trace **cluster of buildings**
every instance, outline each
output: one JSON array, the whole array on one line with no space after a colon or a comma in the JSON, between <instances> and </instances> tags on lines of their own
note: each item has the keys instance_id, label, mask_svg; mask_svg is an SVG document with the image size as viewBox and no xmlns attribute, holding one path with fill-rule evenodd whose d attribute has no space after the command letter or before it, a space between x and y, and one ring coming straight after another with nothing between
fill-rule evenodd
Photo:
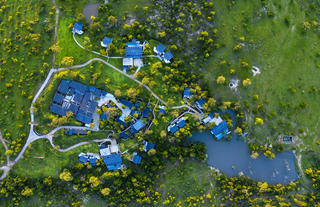
<instances>
[{"instance_id":1,"label":"cluster of buildings","mask_svg":"<svg viewBox=\"0 0 320 207\"><path fill-rule=\"evenodd\" d=\"M148 42L144 41L141 45L140 41L134 39L130 42L126 43L125 51L125 55L123 59L123 71L125 72L132 67L137 67L139 68L144 66L142 58L143 56L143 51L145 48L145 44ZM169 51L164 51L167 49L166 48L163 44L159 43L157 47L154 47L154 51L157 55L158 58L166 63L171 63L171 62L173 58L173 54ZM72 30L73 34L78 34L80 35L84 33L83 28L83 24L79 22L76 22L73 26ZM110 45L112 42L112 38L110 37L104 37L104 38L101 42L101 46L106 48L106 50L108 50Z\"/></svg>"},{"instance_id":2,"label":"cluster of buildings","mask_svg":"<svg viewBox=\"0 0 320 207\"><path fill-rule=\"evenodd\" d=\"M211 124L213 123L214 125L211 129L210 131L212 135L213 135L219 140L226 137L230 132L228 128L227 122L220 117L219 115L217 116L213 116L213 114L211 112L208 116L202 119L202 123L206 125ZM196 108L197 107L200 111L205 108L204 107L207 101L206 99L199 99L195 101ZM183 99L186 100L190 99L193 95L193 94L190 89L191 88L185 88L183 94ZM176 128L173 129L176 130Z\"/></svg>"},{"instance_id":3,"label":"cluster of buildings","mask_svg":"<svg viewBox=\"0 0 320 207\"><path fill-rule=\"evenodd\" d=\"M166 47L163 44L159 43L157 47L154 47L154 51L157 55L159 59L164 61L164 62L168 64L169 63L171 63L171 61L173 58L173 56L171 52L169 51L165 52Z\"/></svg>"},{"instance_id":4,"label":"cluster of buildings","mask_svg":"<svg viewBox=\"0 0 320 207\"><path fill-rule=\"evenodd\" d=\"M132 67L143 67L143 63L142 58L143 54L143 50L145 47L146 42L145 42L142 44L140 44L140 42L134 39L130 42L126 43L125 52L125 56L123 59L123 70L126 71Z\"/></svg>"},{"instance_id":5,"label":"cluster of buildings","mask_svg":"<svg viewBox=\"0 0 320 207\"><path fill-rule=\"evenodd\" d=\"M103 161L106 166L108 171L113 171L119 169L123 169L126 167L123 163L122 156L119 147L115 139L111 139L106 142L110 142L107 144L103 144L99 145L99 149L100 155L92 153L80 153L78 157L78 159L79 163L84 164L88 163L92 166L96 166L98 161L98 160L103 159ZM142 157L136 152L135 151L132 155L132 159L130 161L134 163L139 165L142 161ZM150 143L146 141L144 141L144 151L147 152L151 150L152 149L154 149L155 145Z\"/></svg>"},{"instance_id":6,"label":"cluster of buildings","mask_svg":"<svg viewBox=\"0 0 320 207\"><path fill-rule=\"evenodd\" d=\"M170 132L174 134L186 126L186 121L184 117L179 118L178 120L176 120L169 125L167 129L169 133Z\"/></svg>"}]
</instances>

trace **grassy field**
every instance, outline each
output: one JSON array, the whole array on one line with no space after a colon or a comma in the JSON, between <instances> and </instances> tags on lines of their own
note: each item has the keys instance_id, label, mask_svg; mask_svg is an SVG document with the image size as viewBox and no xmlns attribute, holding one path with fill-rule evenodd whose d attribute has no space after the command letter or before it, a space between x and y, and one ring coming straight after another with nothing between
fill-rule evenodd
<instances>
[{"instance_id":1,"label":"grassy field","mask_svg":"<svg viewBox=\"0 0 320 207\"><path fill-rule=\"evenodd\" d=\"M319 100L320 101L318 77L320 77L319 64L319 36L316 32L318 28L312 21L317 21L315 14L319 13L319 7L315 7L311 14L312 4L305 1L293 1L283 0L279 1L268 1L265 8L260 1L237 1L231 7L229 1L219 1L215 3L217 14L215 27L218 31L218 41L221 47L216 52L214 57L209 62L204 73L213 94L219 99L240 99L247 113L247 120L250 124L250 136L263 143L268 139L274 140L279 133L292 133L303 139L303 143L311 150L320 150L319 146L314 144L317 138L320 110ZM245 89L241 84L238 96L224 85L217 85L215 80L218 75L223 75L229 80L233 78L244 80L249 77L252 81L252 85ZM241 65L243 61L260 68L261 74L252 78L251 67L246 68ZM254 127L254 117L263 117L265 124L261 127ZM311 26L307 32L303 30L303 22L309 22ZM239 51L234 51L234 47L239 43L244 44ZM231 68L235 69L234 75L229 72Z\"/></svg>"},{"instance_id":2,"label":"grassy field","mask_svg":"<svg viewBox=\"0 0 320 207\"><path fill-rule=\"evenodd\" d=\"M14 173L21 176L26 176L32 178L43 178L49 176L57 178L59 177L59 173L65 168L71 165L78 163L78 154L81 152L87 152L98 153L98 148L97 144L92 144L81 146L67 152L63 153L57 151L53 149L48 141L38 140L32 144L28 151L15 167L14 169Z\"/></svg>"},{"instance_id":3,"label":"grassy field","mask_svg":"<svg viewBox=\"0 0 320 207\"><path fill-rule=\"evenodd\" d=\"M115 8L114 6L114 11L116 15L117 13L117 17L122 17L126 15L127 14L132 14L132 13L134 10L136 5L138 5L140 7L149 6L150 3L146 0L126 0L116 1L112 0L111 3L116 4Z\"/></svg>"},{"instance_id":4,"label":"grassy field","mask_svg":"<svg viewBox=\"0 0 320 207\"><path fill-rule=\"evenodd\" d=\"M176 203L185 201L189 197L198 196L209 193L213 193L214 189L214 176L210 175L209 167L205 164L193 161L187 161L179 164L170 164L168 163L164 171L160 177L159 181L162 194L162 200L164 200L168 195L172 195L176 198L173 204ZM162 206L162 202L160 202L158 206Z\"/></svg>"},{"instance_id":5,"label":"grassy field","mask_svg":"<svg viewBox=\"0 0 320 207\"><path fill-rule=\"evenodd\" d=\"M0 107L0 130L2 131L3 137L11 143L9 148L15 151L19 151L27 136L29 129L28 120L29 122L29 113L28 113L32 98L39 84L44 78L52 62L52 53L48 50L53 41L53 33L54 15L48 14L52 11L52 2L48 0L41 1L37 0L24 1L19 0L0 1L1 15L6 18L1 18L0 33Z\"/></svg>"}]
</instances>

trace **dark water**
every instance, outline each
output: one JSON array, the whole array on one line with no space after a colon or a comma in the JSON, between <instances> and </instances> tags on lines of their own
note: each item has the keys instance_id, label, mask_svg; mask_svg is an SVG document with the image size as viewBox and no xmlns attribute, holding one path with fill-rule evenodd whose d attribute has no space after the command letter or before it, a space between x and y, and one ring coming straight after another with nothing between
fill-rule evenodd
<instances>
[{"instance_id":1,"label":"dark water","mask_svg":"<svg viewBox=\"0 0 320 207\"><path fill-rule=\"evenodd\" d=\"M286 184L299 178L295 165L295 156L292 151L288 151L277 153L275 159L270 159L261 154L256 160L251 158L248 146L245 142L238 140L236 136L233 137L231 141L216 141L209 132L194 133L188 140L200 142L204 143L207 147L208 161L209 165L219 169L228 176L238 176L239 172L243 172L246 176L259 181L275 184L279 183Z\"/></svg>"},{"instance_id":2,"label":"dark water","mask_svg":"<svg viewBox=\"0 0 320 207\"><path fill-rule=\"evenodd\" d=\"M83 14L85 18L87 21L87 22L91 23L92 19L91 21L91 16L97 17L98 12L98 8L100 4L101 3L97 3L93 4L85 5L83 10Z\"/></svg>"}]
</instances>

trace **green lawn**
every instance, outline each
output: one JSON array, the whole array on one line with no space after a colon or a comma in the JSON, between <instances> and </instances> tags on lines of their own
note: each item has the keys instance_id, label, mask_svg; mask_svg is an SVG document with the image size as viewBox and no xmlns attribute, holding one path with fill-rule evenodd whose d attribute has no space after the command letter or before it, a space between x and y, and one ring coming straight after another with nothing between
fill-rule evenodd
<instances>
[{"instance_id":1,"label":"green lawn","mask_svg":"<svg viewBox=\"0 0 320 207\"><path fill-rule=\"evenodd\" d=\"M268 137L272 140L280 133L292 133L300 137L308 148L314 150L320 150L319 146L313 144L319 133L318 124L318 118L320 114L320 101L318 77L320 77L319 63L319 36L315 33L319 26L313 26L309 31L303 32L302 26L305 21L311 22L318 19L312 15L319 12L317 8L311 14L309 2L303 1L290 1L286 0L276 1L268 1L267 10L273 13L273 17L264 12L261 1L237 1L233 6L229 7L229 1L219 1L215 3L217 13L216 26L218 30L218 42L222 47L215 52L215 56L208 62L205 72L206 81L218 99L240 99L246 111L250 126L251 137L256 139L263 144ZM215 80L218 75L224 75L227 79L236 78L244 79L248 77L252 80L252 85L247 88L241 86L239 96L232 92L225 86L217 85ZM239 65L243 61L258 67L262 70L260 75L253 78L249 68L244 68ZM254 127L254 120L256 116L264 118L265 123L263 127ZM234 46L240 43L245 44L240 51L233 51ZM234 68L237 72L233 75L229 74L230 68ZM259 96L258 100L253 100L252 96L256 94ZM306 102L306 108L298 108ZM246 39L240 42L242 36ZM260 103L260 109L256 109ZM315 90L311 92L313 86Z\"/></svg>"},{"instance_id":2,"label":"green lawn","mask_svg":"<svg viewBox=\"0 0 320 207\"><path fill-rule=\"evenodd\" d=\"M112 0L111 3L115 4L117 5L113 7L114 9L114 13L117 14L117 17L122 17L126 15L127 14L132 14L134 10L136 5L140 7L150 6L150 2L146 0L120 0L120 2L118 1Z\"/></svg>"},{"instance_id":3,"label":"green lawn","mask_svg":"<svg viewBox=\"0 0 320 207\"><path fill-rule=\"evenodd\" d=\"M61 14L59 23L58 40L58 44L60 48L60 50L57 54L56 59L56 66L60 66L60 64L61 60L65 57L73 57L74 59L74 65L81 64L85 62L94 57L101 57L82 49L74 42L72 34L72 25L76 22L75 18L64 15L62 15ZM80 35L75 35L77 39L82 38L78 36Z\"/></svg>"},{"instance_id":4,"label":"green lawn","mask_svg":"<svg viewBox=\"0 0 320 207\"><path fill-rule=\"evenodd\" d=\"M59 177L59 173L65 168L69 167L77 163L78 157L79 152L87 152L98 153L98 147L96 143L81 146L74 149L70 151L63 153L57 151L53 149L48 141L43 140L39 140L34 142L28 150L29 152L25 154L23 158L17 163L14 169L14 173L20 176L26 176L32 178L40 178L40 179L45 177L50 176L57 178Z\"/></svg>"},{"instance_id":5,"label":"green lawn","mask_svg":"<svg viewBox=\"0 0 320 207\"><path fill-rule=\"evenodd\" d=\"M52 62L52 53L48 50L53 41L53 28L49 25L54 25L53 16L48 14L54 10L51 10L52 4L51 0L32 0L28 1L16 0L0 1L1 13L0 36L0 70L0 129L5 139L12 143L9 147L18 152L21 148L26 138L29 131L29 108L36 89L44 79ZM1 159L4 158L1 152Z\"/></svg>"},{"instance_id":6,"label":"green lawn","mask_svg":"<svg viewBox=\"0 0 320 207\"><path fill-rule=\"evenodd\" d=\"M161 175L158 181L160 185L160 190L162 193L162 200L163 200L169 195L176 197L174 204L181 201L181 202L185 201L187 197L200 196L208 193L212 194L214 191L214 185L215 183L214 176L210 175L209 167L205 164L194 161L187 161L183 163L179 163L171 164L173 163L168 163L164 171ZM162 201L159 203L162 207Z\"/></svg>"}]
</instances>

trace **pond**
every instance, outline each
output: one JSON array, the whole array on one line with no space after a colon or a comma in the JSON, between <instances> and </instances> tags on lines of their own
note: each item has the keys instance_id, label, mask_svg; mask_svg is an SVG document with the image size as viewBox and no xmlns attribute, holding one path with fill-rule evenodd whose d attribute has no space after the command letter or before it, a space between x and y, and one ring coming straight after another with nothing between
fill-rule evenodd
<instances>
[{"instance_id":1,"label":"pond","mask_svg":"<svg viewBox=\"0 0 320 207\"><path fill-rule=\"evenodd\" d=\"M89 4L84 6L83 13L84 16L87 21L87 22L91 23L92 22L91 17L92 16L97 17L98 12L98 8L100 4L101 3L97 3L93 4Z\"/></svg>"},{"instance_id":2,"label":"pond","mask_svg":"<svg viewBox=\"0 0 320 207\"><path fill-rule=\"evenodd\" d=\"M277 153L275 159L270 159L261 154L257 159L251 159L250 153L248 145L244 142L240 140L234 135L231 141L216 141L209 132L199 132L192 134L194 135L187 140L201 142L206 145L209 165L222 171L228 176L239 176L240 171L241 172L252 179L273 184L287 184L298 179L299 177L295 165L295 156L293 151L288 151Z\"/></svg>"}]
</instances>

